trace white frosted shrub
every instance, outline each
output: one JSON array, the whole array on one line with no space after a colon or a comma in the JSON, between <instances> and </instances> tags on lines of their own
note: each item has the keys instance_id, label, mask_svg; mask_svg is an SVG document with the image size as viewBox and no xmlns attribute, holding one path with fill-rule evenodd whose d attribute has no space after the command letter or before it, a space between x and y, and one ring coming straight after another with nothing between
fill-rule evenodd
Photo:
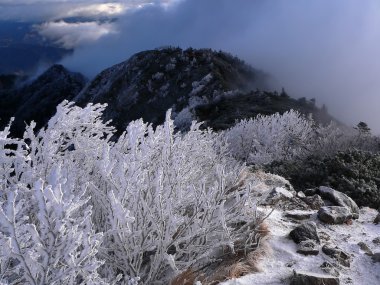
<instances>
[{"instance_id":1,"label":"white frosted shrub","mask_svg":"<svg viewBox=\"0 0 380 285\"><path fill-rule=\"evenodd\" d=\"M296 111L291 110L281 115L279 113L269 116L260 115L253 119L246 119L241 121L224 133L229 143L231 152L237 159L245 161L251 164L266 164L276 160L287 160L302 156L307 153L312 143L313 131L313 122L306 119Z\"/></svg>"},{"instance_id":2,"label":"white frosted shrub","mask_svg":"<svg viewBox=\"0 0 380 285\"><path fill-rule=\"evenodd\" d=\"M273 115L267 116L260 115L255 118L245 119L239 122L234 126L223 133L228 142L231 153L236 159L252 164L261 165L268 164L274 161L282 161L303 159L310 155L322 157L335 155L339 151L345 151L349 149L358 149L370 151L379 151L379 138L354 128L350 128L333 122L325 126L316 124L311 118L306 118L297 111L291 110L281 115L277 113Z\"/></svg>"},{"instance_id":3,"label":"white frosted shrub","mask_svg":"<svg viewBox=\"0 0 380 285\"><path fill-rule=\"evenodd\" d=\"M64 101L57 109L57 113L49 122L48 126L35 134L34 123L26 129L23 139L9 139L9 127L0 132L0 282L10 284L168 284L172 277L190 267L196 268L215 261L226 250L233 253L236 243L245 245L246 249L251 249L258 245L255 239L256 220L252 214L255 209L247 188L234 187L244 167L226 155L227 143L222 136L199 129L199 124L193 123L187 134L175 133L169 112L164 124L155 129L140 120L130 123L125 133L116 141L112 140L114 129L100 119L105 105L89 105L82 109Z\"/></svg>"},{"instance_id":4,"label":"white frosted shrub","mask_svg":"<svg viewBox=\"0 0 380 285\"><path fill-rule=\"evenodd\" d=\"M87 183L81 183L90 178L79 176L79 169L83 166L79 161L81 152L94 154L96 145L106 133L111 131L98 119L104 107L99 105L91 106L81 109L65 102L58 107L57 115L50 121L47 129L34 134L34 123L26 129L23 140L9 139L9 127L0 133L0 172L1 178L0 237L0 269L2 281L8 284L106 284L98 274L97 269L104 263L96 257L102 239L102 232L95 233L92 222L92 207L88 202ZM69 151L69 147L79 151Z\"/></svg>"},{"instance_id":5,"label":"white frosted shrub","mask_svg":"<svg viewBox=\"0 0 380 285\"><path fill-rule=\"evenodd\" d=\"M235 241L242 236L241 232L232 230L232 225L241 222L246 222L250 219L243 206L248 203L248 192L227 194L228 189L233 186L242 167L232 160L226 161L225 149L227 145L219 140L216 152L216 135L208 131L199 131L199 124L193 124L187 134L174 133L173 122L168 114L165 123L155 129L140 120L131 123L126 131L114 145L104 149L102 158L99 162L99 183L92 197L96 197L99 220L105 220L106 236L104 256L112 267L133 277L140 276L142 284L165 284L175 274L197 264L211 262L217 255L217 251L226 246L232 249ZM108 210L117 208L123 219ZM123 225L120 221L130 219L131 215L134 221ZM109 206L111 200L115 205Z\"/></svg>"}]
</instances>

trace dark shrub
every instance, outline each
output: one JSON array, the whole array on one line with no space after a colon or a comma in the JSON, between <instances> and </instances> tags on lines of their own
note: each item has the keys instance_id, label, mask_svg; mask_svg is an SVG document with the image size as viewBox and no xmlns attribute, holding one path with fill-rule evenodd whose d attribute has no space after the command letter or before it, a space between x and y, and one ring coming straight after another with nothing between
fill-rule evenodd
<instances>
[{"instance_id":1,"label":"dark shrub","mask_svg":"<svg viewBox=\"0 0 380 285\"><path fill-rule=\"evenodd\" d=\"M290 180L293 185L296 189L301 190L322 185L330 186L337 190L347 194L360 206L367 206L375 208L380 208L380 154L356 150L337 153L334 157L322 159L314 156L308 158L302 161L294 162L274 162L265 170L281 175Z\"/></svg>"}]
</instances>

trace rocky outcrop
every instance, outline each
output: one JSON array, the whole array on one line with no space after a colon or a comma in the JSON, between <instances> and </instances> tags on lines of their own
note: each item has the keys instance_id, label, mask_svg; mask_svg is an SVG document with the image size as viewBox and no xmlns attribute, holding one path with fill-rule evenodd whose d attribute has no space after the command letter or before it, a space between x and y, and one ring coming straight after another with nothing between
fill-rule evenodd
<instances>
[{"instance_id":1,"label":"rocky outcrop","mask_svg":"<svg viewBox=\"0 0 380 285\"><path fill-rule=\"evenodd\" d=\"M350 210L348 208L339 206L323 206L318 212L318 218L322 221L329 224L342 224L346 222L352 218L352 214Z\"/></svg>"},{"instance_id":2,"label":"rocky outcrop","mask_svg":"<svg viewBox=\"0 0 380 285\"><path fill-rule=\"evenodd\" d=\"M318 194L324 199L326 199L330 201L336 206L346 207L346 208L350 210L352 214L352 218L356 219L359 218L359 208L355 202L349 197L345 194L341 192L335 190L329 187L321 186L318 190Z\"/></svg>"}]
</instances>

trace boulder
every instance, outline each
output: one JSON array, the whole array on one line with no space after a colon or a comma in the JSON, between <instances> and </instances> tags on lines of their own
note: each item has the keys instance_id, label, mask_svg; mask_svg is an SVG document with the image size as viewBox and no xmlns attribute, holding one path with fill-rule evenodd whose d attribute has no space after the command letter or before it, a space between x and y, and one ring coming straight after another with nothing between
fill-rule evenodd
<instances>
[{"instance_id":1,"label":"boulder","mask_svg":"<svg viewBox=\"0 0 380 285\"><path fill-rule=\"evenodd\" d=\"M374 220L374 224L379 224L380 222L380 213L378 213L378 214Z\"/></svg>"},{"instance_id":2,"label":"boulder","mask_svg":"<svg viewBox=\"0 0 380 285\"><path fill-rule=\"evenodd\" d=\"M340 274L336 267L332 264L326 261L319 267L326 273L337 277L340 275Z\"/></svg>"},{"instance_id":3,"label":"boulder","mask_svg":"<svg viewBox=\"0 0 380 285\"><path fill-rule=\"evenodd\" d=\"M333 247L328 245L324 245L322 248L322 252L334 259L340 264L346 267L350 267L350 263L351 259L348 253L347 253L343 251L339 248L337 247Z\"/></svg>"},{"instance_id":4,"label":"boulder","mask_svg":"<svg viewBox=\"0 0 380 285\"><path fill-rule=\"evenodd\" d=\"M321 197L317 194L316 194L312 196L308 196L302 199L305 203L309 205L311 209L315 210L319 210L321 207L325 205L325 203Z\"/></svg>"},{"instance_id":5,"label":"boulder","mask_svg":"<svg viewBox=\"0 0 380 285\"><path fill-rule=\"evenodd\" d=\"M334 276L309 272L298 271L294 271L294 274L292 279L290 285L339 285L340 283L339 278Z\"/></svg>"},{"instance_id":6,"label":"boulder","mask_svg":"<svg viewBox=\"0 0 380 285\"><path fill-rule=\"evenodd\" d=\"M380 252L376 252L378 253L374 253L372 256L372 261L375 263L380 263Z\"/></svg>"},{"instance_id":7,"label":"boulder","mask_svg":"<svg viewBox=\"0 0 380 285\"><path fill-rule=\"evenodd\" d=\"M289 211L285 212L285 217L287 217L296 220L306 220L310 218L312 216L313 212L308 211L296 210L292 210L294 211Z\"/></svg>"},{"instance_id":8,"label":"boulder","mask_svg":"<svg viewBox=\"0 0 380 285\"><path fill-rule=\"evenodd\" d=\"M362 251L364 251L366 255L372 256L373 254L371 250L366 243L362 242L359 242L358 245Z\"/></svg>"},{"instance_id":9,"label":"boulder","mask_svg":"<svg viewBox=\"0 0 380 285\"><path fill-rule=\"evenodd\" d=\"M310 240L305 240L300 242L298 245L297 253L300 253L306 255L318 255L319 253L319 246L315 240L314 240L308 239Z\"/></svg>"},{"instance_id":10,"label":"boulder","mask_svg":"<svg viewBox=\"0 0 380 285\"><path fill-rule=\"evenodd\" d=\"M355 219L359 218L359 208L355 202L349 197L345 194L341 192L335 190L329 187L321 186L318 190L318 194L324 199L331 201L334 205L339 206L346 207L351 211L353 219L354 218Z\"/></svg>"},{"instance_id":11,"label":"boulder","mask_svg":"<svg viewBox=\"0 0 380 285\"><path fill-rule=\"evenodd\" d=\"M375 238L371 241L375 244L378 245L380 245L380 236Z\"/></svg>"},{"instance_id":12,"label":"boulder","mask_svg":"<svg viewBox=\"0 0 380 285\"><path fill-rule=\"evenodd\" d=\"M294 242L298 244L304 241L308 240L312 240L316 241L316 243L320 244L320 240L316 229L316 224L313 222L305 222L291 231L289 235L293 240Z\"/></svg>"},{"instance_id":13,"label":"boulder","mask_svg":"<svg viewBox=\"0 0 380 285\"><path fill-rule=\"evenodd\" d=\"M281 201L288 200L294 197L294 195L289 191L284 188L280 187L276 187L272 189L266 198L263 204L266 205L274 205Z\"/></svg>"},{"instance_id":14,"label":"boulder","mask_svg":"<svg viewBox=\"0 0 380 285\"><path fill-rule=\"evenodd\" d=\"M318 212L318 218L322 221L329 224L342 224L346 222L352 218L352 214L350 210L348 208L339 206L324 206L323 208L322 206Z\"/></svg>"}]
</instances>

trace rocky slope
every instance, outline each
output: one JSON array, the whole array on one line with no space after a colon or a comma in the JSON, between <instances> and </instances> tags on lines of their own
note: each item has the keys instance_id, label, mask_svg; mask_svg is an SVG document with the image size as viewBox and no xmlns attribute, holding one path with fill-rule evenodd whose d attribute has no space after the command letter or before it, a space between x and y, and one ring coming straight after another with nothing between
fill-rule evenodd
<instances>
[{"instance_id":1,"label":"rocky slope","mask_svg":"<svg viewBox=\"0 0 380 285\"><path fill-rule=\"evenodd\" d=\"M266 173L256 174L256 181L251 181L258 200L258 210L269 215L265 222L270 233L266 241L269 246L259 264L259 272L253 273L240 278L234 278L221 284L226 285L249 285L253 284L268 285L278 285L289 284L293 285L328 284L338 285L336 284L376 285L380 284L380 215L376 210L366 207L359 208L353 201L344 194L327 187L322 187L295 192L286 180L278 176Z\"/></svg>"}]
</instances>

